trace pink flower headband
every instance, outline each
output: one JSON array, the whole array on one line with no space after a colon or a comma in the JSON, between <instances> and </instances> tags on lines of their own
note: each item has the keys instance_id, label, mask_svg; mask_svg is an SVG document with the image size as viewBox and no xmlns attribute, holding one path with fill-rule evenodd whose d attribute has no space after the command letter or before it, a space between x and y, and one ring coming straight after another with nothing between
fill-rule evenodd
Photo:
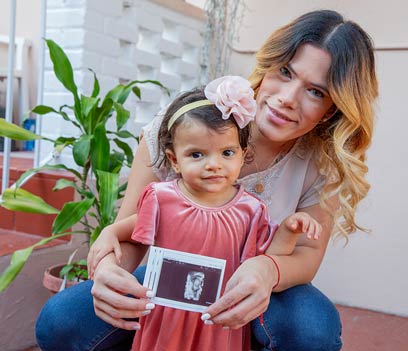
<instances>
[{"instance_id":1,"label":"pink flower headband","mask_svg":"<svg viewBox=\"0 0 408 351\"><path fill-rule=\"evenodd\" d=\"M175 112L175 113L170 119L168 125L168 130L170 130L176 120L185 113L191 110L202 106L215 104L215 105L222 113L222 117L225 121L232 115L240 128L242 129L252 121L254 120L256 112L256 102L254 98L254 92L250 85L249 81L239 76L225 76L214 80L207 84L204 91L207 100L201 100L185 105Z\"/></svg>"}]
</instances>

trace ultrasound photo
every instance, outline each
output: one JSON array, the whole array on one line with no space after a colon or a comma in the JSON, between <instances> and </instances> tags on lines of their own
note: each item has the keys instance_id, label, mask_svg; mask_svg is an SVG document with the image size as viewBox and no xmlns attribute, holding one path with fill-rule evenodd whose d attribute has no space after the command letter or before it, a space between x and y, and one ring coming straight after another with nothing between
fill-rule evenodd
<instances>
[{"instance_id":1,"label":"ultrasound photo","mask_svg":"<svg viewBox=\"0 0 408 351\"><path fill-rule=\"evenodd\" d=\"M200 312L216 301L219 297L221 289L225 265L225 260L187 253L178 251L152 247L150 251L144 285L152 289L156 296L151 300L157 304L171 307Z\"/></svg>"}]
</instances>

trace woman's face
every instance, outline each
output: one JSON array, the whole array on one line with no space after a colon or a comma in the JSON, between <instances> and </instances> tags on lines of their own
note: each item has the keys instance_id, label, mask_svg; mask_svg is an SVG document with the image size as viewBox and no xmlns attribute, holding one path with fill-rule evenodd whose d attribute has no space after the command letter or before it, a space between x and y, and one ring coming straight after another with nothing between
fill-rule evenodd
<instances>
[{"instance_id":1,"label":"woman's face","mask_svg":"<svg viewBox=\"0 0 408 351\"><path fill-rule=\"evenodd\" d=\"M256 123L261 134L266 138L272 141L283 142L298 138L313 129L322 118L331 116L334 111L334 106L327 89L327 77L331 62L331 56L324 50L308 44L300 46L291 61L285 66L276 71L272 71L266 74L260 86L257 96L257 108Z\"/></svg>"}]
</instances>

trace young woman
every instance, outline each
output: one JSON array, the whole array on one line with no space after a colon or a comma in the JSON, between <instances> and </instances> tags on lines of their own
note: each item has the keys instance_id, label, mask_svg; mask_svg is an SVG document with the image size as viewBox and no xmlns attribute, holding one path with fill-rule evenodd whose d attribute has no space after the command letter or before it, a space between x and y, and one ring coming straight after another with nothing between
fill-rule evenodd
<instances>
[{"instance_id":1,"label":"young woman","mask_svg":"<svg viewBox=\"0 0 408 351\"><path fill-rule=\"evenodd\" d=\"M256 96L258 109L250 142L254 149L254 160L242 168L239 181L247 191L254 192L267 204L270 216L279 222L289 214L300 210L309 214L321 224L323 229L320 241L311 241L299 236L293 255L274 255L277 266L267 257L261 255L244 261L227 283L224 295L204 312L214 323L232 328L238 328L252 321L252 331L259 347L265 350L322 350L329 351L341 349L341 324L335 307L325 296L310 284L322 261L330 235L336 232L346 237L360 227L355 221L356 206L368 193L369 185L365 179L366 170L365 155L372 138L373 122L373 105L378 92L372 43L368 35L355 23L347 21L335 11L314 11L301 16L272 34L258 52L256 66L250 77ZM130 273L136 266L131 260L134 249L130 244L121 248L127 264L122 267L118 265L113 254L108 255L99 263L94 276L94 283L87 282L54 297L45 306L37 323L37 339L43 350L58 349L59 342L71 346L73 350L103 349L115 343L125 343L122 329L131 330L138 323L128 319L140 317L146 306L146 300L126 296L145 297L146 291ZM133 215L136 211L134 201L149 182L167 179L167 173L161 169L148 167L158 154L157 139L159 121L155 120L144 129L144 136L137 151L127 193L117 220ZM92 288L95 314L101 319L95 318L89 293ZM87 322L82 330L78 324L81 319ZM70 345L68 340L72 335L79 335Z\"/></svg>"}]
</instances>

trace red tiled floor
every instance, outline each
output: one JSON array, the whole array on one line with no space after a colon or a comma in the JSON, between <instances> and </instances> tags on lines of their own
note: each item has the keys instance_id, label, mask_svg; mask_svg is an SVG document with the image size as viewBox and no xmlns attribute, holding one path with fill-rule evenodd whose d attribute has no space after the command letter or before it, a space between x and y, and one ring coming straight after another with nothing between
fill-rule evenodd
<instances>
[{"instance_id":1,"label":"red tiled floor","mask_svg":"<svg viewBox=\"0 0 408 351\"><path fill-rule=\"evenodd\" d=\"M1 229L0 227L0 256L2 256L10 254L16 250L30 246L42 239L45 237L36 235L7 230ZM47 244L38 247L35 249L53 246L65 243L67 241L59 239L55 239Z\"/></svg>"},{"instance_id":2,"label":"red tiled floor","mask_svg":"<svg viewBox=\"0 0 408 351\"><path fill-rule=\"evenodd\" d=\"M343 327L343 346L342 350L347 351L404 351L408 350L408 318L361 309L342 306L337 306L339 310Z\"/></svg>"},{"instance_id":3,"label":"red tiled floor","mask_svg":"<svg viewBox=\"0 0 408 351\"><path fill-rule=\"evenodd\" d=\"M343 351L404 351L408 350L408 318L401 317L367 310L342 306L336 306L338 307L343 325ZM39 347L33 347L22 351L40 351Z\"/></svg>"}]
</instances>

